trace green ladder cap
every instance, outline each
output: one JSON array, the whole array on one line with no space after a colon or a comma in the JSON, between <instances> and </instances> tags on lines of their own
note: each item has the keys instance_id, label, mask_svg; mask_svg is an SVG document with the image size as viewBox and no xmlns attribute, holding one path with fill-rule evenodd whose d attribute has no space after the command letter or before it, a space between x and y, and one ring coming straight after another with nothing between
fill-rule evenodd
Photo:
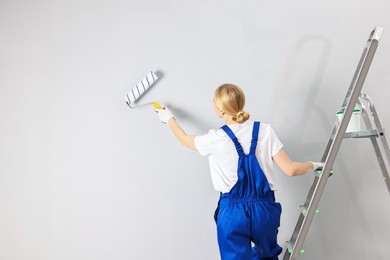
<instances>
[{"instance_id":1,"label":"green ladder cap","mask_svg":"<svg viewBox=\"0 0 390 260\"><path fill-rule=\"evenodd\" d=\"M314 172L317 173L319 175L321 175L323 171L322 170L318 170ZM332 168L329 173L331 174L329 175L333 175L334 172Z\"/></svg>"},{"instance_id":2,"label":"green ladder cap","mask_svg":"<svg viewBox=\"0 0 390 260\"><path fill-rule=\"evenodd\" d=\"M353 112L356 113L360 112L362 111L358 109L354 109ZM339 111L335 114L339 115L340 114L344 114L344 111Z\"/></svg>"},{"instance_id":3,"label":"green ladder cap","mask_svg":"<svg viewBox=\"0 0 390 260\"><path fill-rule=\"evenodd\" d=\"M300 251L301 254L305 252L304 248L303 250L302 248ZM290 249L287 251L290 253L292 253L292 250Z\"/></svg>"},{"instance_id":4,"label":"green ladder cap","mask_svg":"<svg viewBox=\"0 0 390 260\"><path fill-rule=\"evenodd\" d=\"M306 209L302 210L303 213L305 214L309 211ZM321 211L317 209L315 212L315 213L319 213Z\"/></svg>"},{"instance_id":5,"label":"green ladder cap","mask_svg":"<svg viewBox=\"0 0 390 260\"><path fill-rule=\"evenodd\" d=\"M292 242L290 241L286 241L286 242L290 248L292 246ZM292 253L292 249L288 248L288 252L291 254ZM300 251L301 254L305 252L304 248L303 250L302 248Z\"/></svg>"}]
</instances>

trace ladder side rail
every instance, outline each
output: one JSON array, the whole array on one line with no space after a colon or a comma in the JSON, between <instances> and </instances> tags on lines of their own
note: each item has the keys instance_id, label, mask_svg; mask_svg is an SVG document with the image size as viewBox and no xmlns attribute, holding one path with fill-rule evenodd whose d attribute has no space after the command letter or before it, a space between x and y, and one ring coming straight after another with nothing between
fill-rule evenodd
<instances>
[{"instance_id":1,"label":"ladder side rail","mask_svg":"<svg viewBox=\"0 0 390 260\"><path fill-rule=\"evenodd\" d=\"M389 172L386 166L384 159L382 155L381 149L380 149L377 137L371 137L370 139L372 144L374 148L375 153L380 167L382 172L382 174L385 180L385 182L390 193L390 185L389 187L390 182L388 181L389 177ZM367 128L372 127L372 125L369 118L367 114L367 110L366 112L364 108L362 110L362 114L365 124Z\"/></svg>"},{"instance_id":2,"label":"ladder side rail","mask_svg":"<svg viewBox=\"0 0 390 260\"><path fill-rule=\"evenodd\" d=\"M349 97L348 99L348 93L346 98L347 102L346 109L344 115L338 128L334 139L331 145L329 153L327 154L323 170L314 192L314 196L312 197L305 217L292 250L290 259L297 259L299 255L314 216L327 181L329 177L329 173L332 168L339 149L356 103L361 91L364 82L370 66L378 44L378 40L369 39L352 82L352 89L350 86Z\"/></svg>"},{"instance_id":3,"label":"ladder side rail","mask_svg":"<svg viewBox=\"0 0 390 260\"><path fill-rule=\"evenodd\" d=\"M349 100L350 100L352 92L354 87L357 83L357 81L361 72L361 68L363 67L363 63L365 62L366 58L369 48L367 47L370 47L366 45L366 46L364 49L358 64L357 69L356 69L354 74L353 79L348 90L341 107L343 110L347 105ZM366 43L368 44L371 42L369 41ZM326 157L326 155L324 152L324 156ZM334 135L335 137L335 132ZM323 159L325 159L324 157Z\"/></svg>"},{"instance_id":4,"label":"ladder side rail","mask_svg":"<svg viewBox=\"0 0 390 260\"><path fill-rule=\"evenodd\" d=\"M373 145L384 180L390 194L390 179L389 175L390 167L390 153L388 143L386 138L378 116L374 105L370 99L367 95L362 93L362 97L368 104L371 114L369 114L364 102L361 102L362 108L362 116L367 129L371 129L374 128L371 119L372 119L375 125L375 128L378 132L378 137L371 137L370 139ZM381 143L382 149L379 145L378 138ZM384 151L385 156L382 155Z\"/></svg>"},{"instance_id":5,"label":"ladder side rail","mask_svg":"<svg viewBox=\"0 0 390 260\"><path fill-rule=\"evenodd\" d=\"M304 205L306 209L308 208L316 187L320 176L316 175L309 191L305 201ZM292 235L289 241L296 241L305 216L302 212L300 214ZM331 134L332 138L330 138L327 144L324 155L326 155L328 152L331 146L333 141L333 137L337 130L337 124L335 124ZM287 249L284 255L283 260L287 260L290 259L290 254L291 254ZM323 156L323 159L320 161L325 161L326 157Z\"/></svg>"},{"instance_id":6,"label":"ladder side rail","mask_svg":"<svg viewBox=\"0 0 390 260\"><path fill-rule=\"evenodd\" d=\"M305 216L302 211L299 215L298 220L296 224L292 235L289 241L296 241L297 238L304 219L305 217ZM315 176L314 182L313 183L307 196L306 200L304 204L304 206L307 210L311 198L314 193L315 189L317 185L318 179L319 181L319 176ZM287 249L285 254L283 258L283 260L287 260L290 259L290 254Z\"/></svg>"},{"instance_id":7,"label":"ladder side rail","mask_svg":"<svg viewBox=\"0 0 390 260\"><path fill-rule=\"evenodd\" d=\"M374 106L372 106L372 110L374 114L374 118L375 124L376 125L379 132L379 139L381 142L382 147L387 158L387 166L390 167L390 151L388 143L382 127L379 121L379 119L376 113L376 110ZM382 174L388 190L390 194L390 180L389 171L382 171ZM385 164L386 166L386 162L382 162Z\"/></svg>"},{"instance_id":8,"label":"ladder side rail","mask_svg":"<svg viewBox=\"0 0 390 260\"><path fill-rule=\"evenodd\" d=\"M363 103L362 106L362 114L363 120L367 129L375 129L378 133L378 135L374 137L370 138L372 142L373 140L375 143L374 147L378 149L375 149L376 153L377 151L379 152L378 157L378 159L381 158L381 162L385 162L384 161L384 160L381 152L379 148L379 144L377 140L377 139L380 135L380 130L373 126L369 113L368 113L366 108ZM383 165L381 163L379 164Z\"/></svg>"},{"instance_id":9,"label":"ladder side rail","mask_svg":"<svg viewBox=\"0 0 390 260\"><path fill-rule=\"evenodd\" d=\"M388 162L390 163L390 151L388 143L386 137L384 133L384 129L383 129L376 111L376 109L373 103L370 103L370 107L376 128L378 130L379 136L386 154Z\"/></svg>"},{"instance_id":10,"label":"ladder side rail","mask_svg":"<svg viewBox=\"0 0 390 260\"><path fill-rule=\"evenodd\" d=\"M362 66L372 41L376 41L376 43L378 43L380 39L383 32L383 28L379 27L376 27L371 33L362 54L360 59L356 70L354 74L353 79L350 85L343 103L342 108L346 107L347 103L348 100L350 96L354 86L355 85L358 78L360 72L359 68L362 68Z\"/></svg>"}]
</instances>

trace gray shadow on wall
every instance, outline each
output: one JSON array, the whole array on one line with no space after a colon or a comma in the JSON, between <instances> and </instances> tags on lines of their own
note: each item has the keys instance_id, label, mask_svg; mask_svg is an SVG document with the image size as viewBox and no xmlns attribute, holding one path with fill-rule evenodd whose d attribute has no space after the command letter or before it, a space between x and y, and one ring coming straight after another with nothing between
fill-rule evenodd
<instances>
[{"instance_id":1,"label":"gray shadow on wall","mask_svg":"<svg viewBox=\"0 0 390 260\"><path fill-rule=\"evenodd\" d=\"M344 227L344 234L347 238L356 239L356 233L352 232L353 229L360 229L366 235L359 240L363 241L366 240L365 244L370 243L369 239L375 238L374 232L369 224L370 222L363 204L358 198L362 188L355 184L361 184L362 180L353 179L354 173L365 171L364 167L358 166L356 164L356 158L359 158L360 163L364 163L365 158L359 153L357 148L361 145L358 140L352 140L354 148L348 149L348 153L343 156L339 154L338 167L340 172L339 176L342 180L345 187L346 187L345 192L349 197L348 202L352 203L349 206L353 212L359 225L353 228L348 227L349 235ZM374 245L370 250L371 259L379 259L379 253L377 248ZM369 174L375 174L382 175L381 171L378 164L378 168L369 171ZM346 222L344 223L337 223L342 227L347 225L350 223ZM373 147L368 148L373 150L366 152L375 154L375 152ZM383 189L387 188L384 185ZM371 144L367 145L371 146Z\"/></svg>"},{"instance_id":2,"label":"gray shadow on wall","mask_svg":"<svg viewBox=\"0 0 390 260\"><path fill-rule=\"evenodd\" d=\"M191 124L195 125L199 128L202 129L206 129L208 130L212 128L211 126L205 124L205 122L198 118L194 116L193 117L193 113L190 113L183 109L175 107L175 105L171 103L168 102L163 105L165 105L169 108L176 117L182 121L187 121L191 122ZM148 94L152 91L151 89L156 87L159 83L160 84L163 79L165 75L165 73L160 70L157 70L153 72L157 75L158 79L154 82L152 86L147 89L137 100L135 103L136 108L139 109L150 109L150 107L153 103L153 99L148 99L147 103L143 103L143 101Z\"/></svg>"},{"instance_id":3,"label":"gray shadow on wall","mask_svg":"<svg viewBox=\"0 0 390 260\"><path fill-rule=\"evenodd\" d=\"M175 107L173 104L168 103L166 104L172 112L174 116L175 116L180 120L184 122L188 121L189 123L190 121L191 125L195 125L198 129L204 129L207 131L213 128L212 126L206 124L205 120L201 120L200 118L196 117L193 114L195 113L190 113L183 109Z\"/></svg>"},{"instance_id":4,"label":"gray shadow on wall","mask_svg":"<svg viewBox=\"0 0 390 260\"><path fill-rule=\"evenodd\" d=\"M303 130L308 127L309 113L315 112L318 116L316 117L320 119L323 127L328 128L334 122L329 122L327 119L327 113L324 109L313 101L318 95L320 88L328 62L332 46L331 40L325 37L313 35L309 35L304 37L303 37L295 44L294 53L288 60L284 73L282 73L282 80L276 93L278 96L281 93L288 93L289 86L295 73L304 73L299 70L298 61L300 61L300 57L305 52L306 46L312 43L322 43L322 49L318 51L321 52L319 61L309 87L308 88L309 92L306 97L302 111L306 113L304 117L303 114L295 124L299 126ZM291 102L288 95L283 98L276 97L275 108L276 112L275 116L275 120L282 122L286 114L282 111L291 112L286 107ZM299 137L294 139L298 142L302 142L303 135L299 135Z\"/></svg>"},{"instance_id":5,"label":"gray shadow on wall","mask_svg":"<svg viewBox=\"0 0 390 260\"><path fill-rule=\"evenodd\" d=\"M315 102L316 97L318 97L331 51L332 47L332 43L330 39L325 37L313 35L309 35L299 39L293 48L294 52L289 58L282 76L282 80L276 92L275 103L275 116L274 120L280 125L287 128L291 126L295 126L300 129L298 136L296 136L297 132L293 132L292 140L295 145L303 143L304 133L306 129L312 127L309 121L309 115L315 112L316 118L320 119L320 123L326 130L334 122L329 122L327 111ZM287 113L300 113L288 109L292 102L289 93L296 90L290 88L292 84L297 84L297 82L293 82L294 74L300 74L305 73L299 65L299 62L304 62L302 56L307 55L307 46L314 43L318 46L319 60L316 67L311 70L315 73L307 76L313 79L306 81L308 85L306 88L308 91L307 95L302 95L302 101L303 105L301 108L301 114L296 122L284 122L285 118L288 118ZM323 143L319 138L318 143L314 143L304 147L306 154L318 154L319 144ZM324 237L320 237L324 250L331 250L330 242ZM292 230L286 232L290 235L295 227L295 222L292 222ZM308 192L311 184L308 184L307 191ZM306 187L305 182L301 185ZM280 97L282 92L283 97ZM291 130L289 128L289 135ZM297 207L299 206L297 202Z\"/></svg>"}]
</instances>

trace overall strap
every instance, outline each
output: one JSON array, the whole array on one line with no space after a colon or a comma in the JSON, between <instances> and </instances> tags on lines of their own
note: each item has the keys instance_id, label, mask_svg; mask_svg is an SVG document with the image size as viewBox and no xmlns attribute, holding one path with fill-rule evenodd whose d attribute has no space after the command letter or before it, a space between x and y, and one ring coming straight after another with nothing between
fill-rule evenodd
<instances>
[{"instance_id":1,"label":"overall strap","mask_svg":"<svg viewBox=\"0 0 390 260\"><path fill-rule=\"evenodd\" d=\"M260 122L254 122L252 134L252 137L250 150L250 154L255 154L256 149L258 140L259 129L260 127Z\"/></svg>"},{"instance_id":2,"label":"overall strap","mask_svg":"<svg viewBox=\"0 0 390 260\"><path fill-rule=\"evenodd\" d=\"M226 133L230 138L233 142L236 148L237 152L239 156L245 155L242 147L240 143L239 143L237 138L232 131L227 125L225 125L220 128L226 132Z\"/></svg>"}]
</instances>

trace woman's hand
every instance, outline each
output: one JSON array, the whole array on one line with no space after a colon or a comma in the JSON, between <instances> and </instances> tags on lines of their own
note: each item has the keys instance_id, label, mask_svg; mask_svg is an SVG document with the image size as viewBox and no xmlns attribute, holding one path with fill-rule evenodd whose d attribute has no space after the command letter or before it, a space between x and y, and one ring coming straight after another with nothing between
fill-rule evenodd
<instances>
[{"instance_id":1,"label":"woman's hand","mask_svg":"<svg viewBox=\"0 0 390 260\"><path fill-rule=\"evenodd\" d=\"M196 151L197 150L195 146L195 136L193 135L187 135L186 133L180 126L176 121L175 118L170 110L166 107L162 108L156 108L155 110L158 114L159 118L162 123L168 124L178 141L187 147Z\"/></svg>"},{"instance_id":2,"label":"woman's hand","mask_svg":"<svg viewBox=\"0 0 390 260\"><path fill-rule=\"evenodd\" d=\"M158 113L159 118L162 123L168 124L169 120L174 117L172 113L167 107L162 107L164 108L157 108L154 110L157 114Z\"/></svg>"}]
</instances>

